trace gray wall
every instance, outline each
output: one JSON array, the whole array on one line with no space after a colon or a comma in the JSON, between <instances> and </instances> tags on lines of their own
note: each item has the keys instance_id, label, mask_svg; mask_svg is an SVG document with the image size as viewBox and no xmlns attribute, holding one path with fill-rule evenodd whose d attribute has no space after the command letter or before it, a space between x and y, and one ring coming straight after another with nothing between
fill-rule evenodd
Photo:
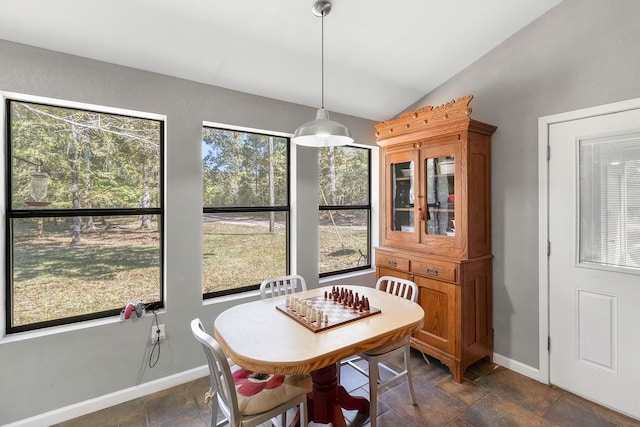
<instances>
[{"instance_id":1,"label":"gray wall","mask_svg":"<svg viewBox=\"0 0 640 427\"><path fill-rule=\"evenodd\" d=\"M435 106L467 94L474 94L472 117L498 126L492 142L492 204L494 268L494 304L495 352L535 368L539 367L538 324L538 188L537 117L633 98L640 97L640 2L636 0L565 0L556 7L422 99L409 109L427 105Z\"/></svg>"},{"instance_id":2,"label":"gray wall","mask_svg":"<svg viewBox=\"0 0 640 427\"><path fill-rule=\"evenodd\" d=\"M117 391L204 365L205 361L202 349L191 336L189 321L198 315L209 327L218 313L235 301L203 305L201 294L201 128L203 120L273 131L292 133L298 125L315 117L314 109L160 75L57 53L0 40L0 90L167 115L166 163L166 312L160 315L160 322L165 324L168 340L162 347L160 361L154 369L146 367L149 354L148 343L152 317L124 322L114 319L55 329L56 333L40 336L29 334L0 338L0 425ZM297 272L305 276L311 287L318 285L317 198L317 154L314 148L297 149L295 167L299 198L293 201L299 216L294 230L300 238L296 247ZM342 122L350 128L357 142L373 144L374 134L373 121L332 114L333 118ZM358 279L373 284L375 280L374 273Z\"/></svg>"}]
</instances>

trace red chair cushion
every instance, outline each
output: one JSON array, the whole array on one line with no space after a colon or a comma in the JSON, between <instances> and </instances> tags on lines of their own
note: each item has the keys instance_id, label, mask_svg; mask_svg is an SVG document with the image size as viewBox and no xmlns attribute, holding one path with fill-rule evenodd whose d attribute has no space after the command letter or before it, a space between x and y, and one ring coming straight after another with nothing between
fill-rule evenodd
<instances>
[{"instance_id":1,"label":"red chair cushion","mask_svg":"<svg viewBox=\"0 0 640 427\"><path fill-rule=\"evenodd\" d=\"M239 411L243 415L254 415L268 411L286 402L297 395L310 392L312 387L311 377L307 374L301 375L287 375L261 374L238 367L234 367L233 376L238 402Z\"/></svg>"}]
</instances>

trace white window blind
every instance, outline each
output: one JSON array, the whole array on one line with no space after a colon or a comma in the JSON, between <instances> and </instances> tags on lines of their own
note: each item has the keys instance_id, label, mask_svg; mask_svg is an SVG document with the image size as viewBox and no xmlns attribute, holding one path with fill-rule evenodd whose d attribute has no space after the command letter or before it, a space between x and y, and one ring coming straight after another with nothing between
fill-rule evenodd
<instances>
[{"instance_id":1,"label":"white window blind","mask_svg":"<svg viewBox=\"0 0 640 427\"><path fill-rule=\"evenodd\" d=\"M600 264L608 266L640 270L640 133L581 140L579 144L580 213L579 254L579 263Z\"/></svg>"}]
</instances>

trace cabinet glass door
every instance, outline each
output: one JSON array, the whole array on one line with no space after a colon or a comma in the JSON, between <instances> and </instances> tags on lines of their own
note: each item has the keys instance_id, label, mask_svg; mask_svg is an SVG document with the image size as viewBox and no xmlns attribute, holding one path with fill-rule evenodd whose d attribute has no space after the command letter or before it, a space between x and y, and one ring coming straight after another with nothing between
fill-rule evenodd
<instances>
[{"instance_id":1,"label":"cabinet glass door","mask_svg":"<svg viewBox=\"0 0 640 427\"><path fill-rule=\"evenodd\" d=\"M425 232L432 235L455 236L455 198L454 189L455 167L454 156L442 156L444 157L430 158L425 159L427 212L426 217L427 224Z\"/></svg>"},{"instance_id":2,"label":"cabinet glass door","mask_svg":"<svg viewBox=\"0 0 640 427\"><path fill-rule=\"evenodd\" d=\"M405 161L407 162L391 163L391 187L392 192L391 196L392 214L392 230L413 233L415 229L414 208L414 161Z\"/></svg>"}]
</instances>

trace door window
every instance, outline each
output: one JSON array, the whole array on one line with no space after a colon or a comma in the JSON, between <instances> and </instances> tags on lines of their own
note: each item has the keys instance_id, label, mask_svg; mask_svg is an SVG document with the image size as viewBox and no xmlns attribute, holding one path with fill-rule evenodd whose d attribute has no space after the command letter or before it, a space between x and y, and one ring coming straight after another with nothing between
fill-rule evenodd
<instances>
[{"instance_id":1,"label":"door window","mask_svg":"<svg viewBox=\"0 0 640 427\"><path fill-rule=\"evenodd\" d=\"M595 264L620 268L640 269L640 133L629 134L582 140L579 145L580 225L579 264Z\"/></svg>"}]
</instances>

